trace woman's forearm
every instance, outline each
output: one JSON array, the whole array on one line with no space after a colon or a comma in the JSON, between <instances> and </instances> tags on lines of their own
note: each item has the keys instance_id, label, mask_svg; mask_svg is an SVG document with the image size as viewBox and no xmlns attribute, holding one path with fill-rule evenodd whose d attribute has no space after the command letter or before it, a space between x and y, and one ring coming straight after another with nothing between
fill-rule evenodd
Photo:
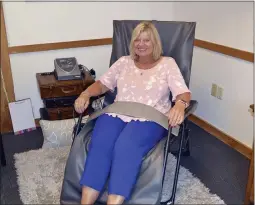
<instances>
[{"instance_id":1,"label":"woman's forearm","mask_svg":"<svg viewBox=\"0 0 255 205\"><path fill-rule=\"evenodd\" d=\"M89 86L86 90L81 93L81 95L86 95L90 97L95 97L103 94L109 90L107 87L103 85L100 81L96 81L96 82Z\"/></svg>"}]
</instances>

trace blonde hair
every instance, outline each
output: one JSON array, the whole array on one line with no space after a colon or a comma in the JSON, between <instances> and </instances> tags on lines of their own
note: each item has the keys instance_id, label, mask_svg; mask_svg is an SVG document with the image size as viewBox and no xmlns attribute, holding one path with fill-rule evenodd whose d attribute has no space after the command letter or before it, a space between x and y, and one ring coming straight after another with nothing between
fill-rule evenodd
<instances>
[{"instance_id":1,"label":"blonde hair","mask_svg":"<svg viewBox=\"0 0 255 205\"><path fill-rule=\"evenodd\" d=\"M153 45L153 56L154 60L158 60L163 52L162 50L162 46L160 37L158 32L155 26L150 22L142 22L138 24L133 31L130 43L130 55L132 59L136 60L138 57L135 52L134 46L134 42L142 32L148 32L149 35Z\"/></svg>"}]
</instances>

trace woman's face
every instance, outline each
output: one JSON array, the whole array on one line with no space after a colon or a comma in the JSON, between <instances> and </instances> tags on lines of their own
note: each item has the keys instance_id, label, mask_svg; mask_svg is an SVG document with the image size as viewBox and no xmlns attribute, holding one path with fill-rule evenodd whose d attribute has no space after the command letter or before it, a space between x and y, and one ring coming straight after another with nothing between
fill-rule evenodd
<instances>
[{"instance_id":1,"label":"woman's face","mask_svg":"<svg viewBox=\"0 0 255 205\"><path fill-rule=\"evenodd\" d=\"M137 38L134 42L135 53L139 56L141 57L150 56L151 56L151 55L153 51L153 44L151 40L150 35L146 32L142 32Z\"/></svg>"}]
</instances>

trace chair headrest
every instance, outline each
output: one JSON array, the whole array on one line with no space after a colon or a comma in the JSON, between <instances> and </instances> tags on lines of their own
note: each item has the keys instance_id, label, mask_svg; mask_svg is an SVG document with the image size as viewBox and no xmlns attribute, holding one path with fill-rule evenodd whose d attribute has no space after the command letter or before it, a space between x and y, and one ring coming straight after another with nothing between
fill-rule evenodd
<instances>
[{"instance_id":1,"label":"chair headrest","mask_svg":"<svg viewBox=\"0 0 255 205\"><path fill-rule=\"evenodd\" d=\"M163 52L163 56L169 56L174 58L179 67L187 85L189 87L192 60L195 35L196 22L169 21L159 21L153 20L151 21L157 29L161 39ZM112 52L110 62L110 66L117 60L121 57L125 55L129 55L129 45L131 38L133 30L142 20L113 20L113 39Z\"/></svg>"}]
</instances>

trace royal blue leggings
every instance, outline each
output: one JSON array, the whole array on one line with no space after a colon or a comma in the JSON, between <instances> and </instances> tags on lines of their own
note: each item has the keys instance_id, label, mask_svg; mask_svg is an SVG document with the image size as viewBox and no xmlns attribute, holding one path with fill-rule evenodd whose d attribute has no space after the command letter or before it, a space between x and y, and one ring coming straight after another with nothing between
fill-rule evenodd
<instances>
[{"instance_id":1,"label":"royal blue leggings","mask_svg":"<svg viewBox=\"0 0 255 205\"><path fill-rule=\"evenodd\" d=\"M80 182L81 186L87 186L101 192L109 175L108 194L122 195L126 200L130 197L132 189L136 182L143 158L157 142L159 142L167 133L166 129L156 123L147 121L145 122L137 121L125 122L118 118L109 116L105 114L97 119L92 135L92 137L88 154L85 164L84 169Z\"/></svg>"}]
</instances>

